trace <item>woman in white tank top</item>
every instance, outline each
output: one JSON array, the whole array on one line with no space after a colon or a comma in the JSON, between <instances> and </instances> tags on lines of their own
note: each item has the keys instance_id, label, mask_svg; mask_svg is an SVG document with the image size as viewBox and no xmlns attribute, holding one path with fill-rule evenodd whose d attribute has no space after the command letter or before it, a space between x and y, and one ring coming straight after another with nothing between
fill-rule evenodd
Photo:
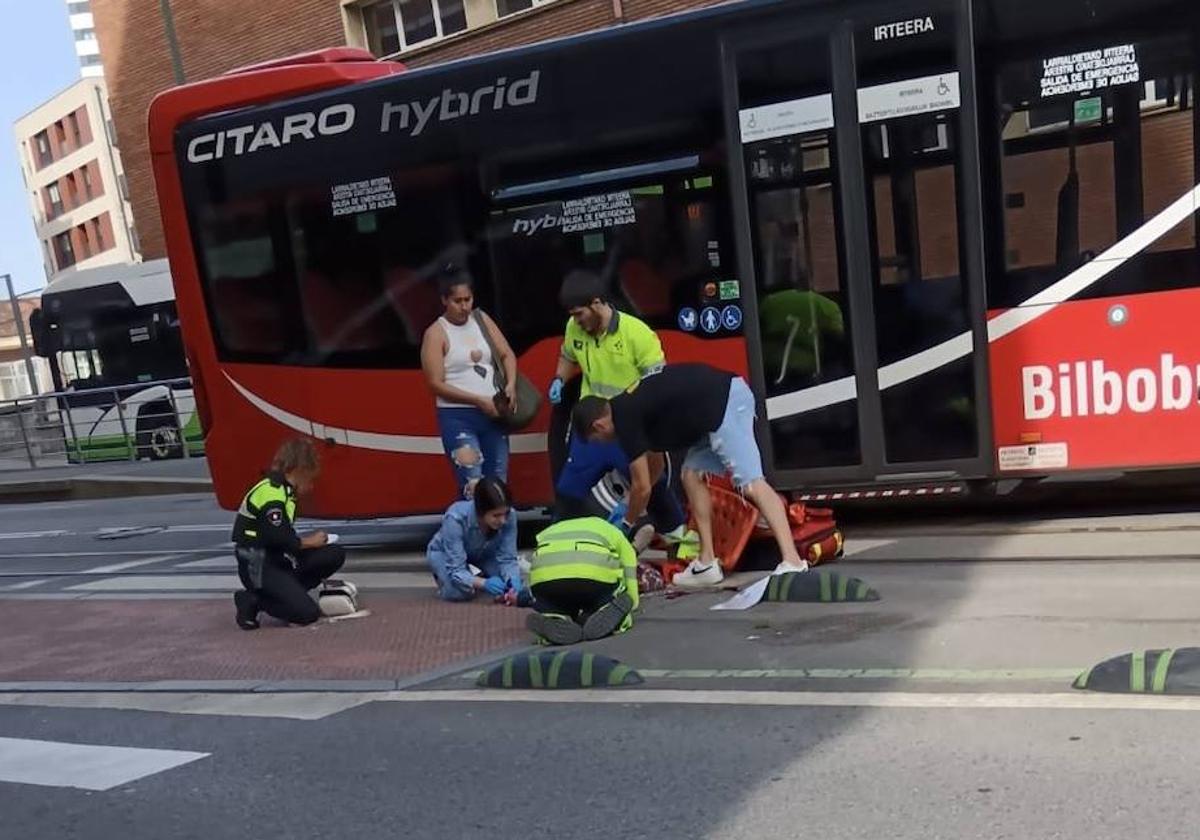
<instances>
[{"instance_id":1,"label":"woman in white tank top","mask_svg":"<svg viewBox=\"0 0 1200 840\"><path fill-rule=\"evenodd\" d=\"M475 482L487 474L507 480L509 449L507 432L497 421L495 373L497 364L502 365L508 382L507 393L510 404L515 404L516 357L499 328L486 313L474 311L473 280L462 268L446 267L438 278L445 312L425 332L421 352L423 371L436 400L438 421L444 448L455 474L457 487L464 497L469 498ZM485 328L501 358L495 359L484 335Z\"/></svg>"}]
</instances>

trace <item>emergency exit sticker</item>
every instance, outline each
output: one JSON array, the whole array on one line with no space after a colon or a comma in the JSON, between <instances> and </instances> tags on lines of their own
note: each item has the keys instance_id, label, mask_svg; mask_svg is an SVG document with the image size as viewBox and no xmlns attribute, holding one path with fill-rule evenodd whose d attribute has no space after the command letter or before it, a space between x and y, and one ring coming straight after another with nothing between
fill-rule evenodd
<instances>
[{"instance_id":1,"label":"emergency exit sticker","mask_svg":"<svg viewBox=\"0 0 1200 840\"><path fill-rule=\"evenodd\" d=\"M1069 467L1068 446L1066 442L999 447L998 452L999 471L1061 469Z\"/></svg>"}]
</instances>

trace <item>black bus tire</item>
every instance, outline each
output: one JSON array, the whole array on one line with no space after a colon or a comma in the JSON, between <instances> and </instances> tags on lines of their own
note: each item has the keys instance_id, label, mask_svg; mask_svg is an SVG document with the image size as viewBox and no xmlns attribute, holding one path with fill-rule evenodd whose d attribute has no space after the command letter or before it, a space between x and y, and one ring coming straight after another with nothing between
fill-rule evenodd
<instances>
[{"instance_id":1,"label":"black bus tire","mask_svg":"<svg viewBox=\"0 0 1200 840\"><path fill-rule=\"evenodd\" d=\"M174 418L170 404L166 402L154 402L143 405L139 411L136 429L137 458L145 457L157 461L175 459L183 457L183 447L182 434Z\"/></svg>"}]
</instances>

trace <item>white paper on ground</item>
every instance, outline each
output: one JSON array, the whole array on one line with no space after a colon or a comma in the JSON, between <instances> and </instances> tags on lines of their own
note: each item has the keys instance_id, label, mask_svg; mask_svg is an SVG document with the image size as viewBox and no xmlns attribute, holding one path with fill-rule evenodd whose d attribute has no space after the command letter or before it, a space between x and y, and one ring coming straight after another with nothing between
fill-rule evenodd
<instances>
[{"instance_id":1,"label":"white paper on ground","mask_svg":"<svg viewBox=\"0 0 1200 840\"><path fill-rule=\"evenodd\" d=\"M331 623L345 620L349 620L368 617L371 615L370 611L365 609L360 609L355 612L343 615L328 617L327 620Z\"/></svg>"},{"instance_id":2,"label":"white paper on ground","mask_svg":"<svg viewBox=\"0 0 1200 840\"><path fill-rule=\"evenodd\" d=\"M782 564L770 574L744 588L728 600L712 606L709 610L746 610L758 604L764 595L769 584L770 578L774 576L799 571L795 568L786 568Z\"/></svg>"}]
</instances>

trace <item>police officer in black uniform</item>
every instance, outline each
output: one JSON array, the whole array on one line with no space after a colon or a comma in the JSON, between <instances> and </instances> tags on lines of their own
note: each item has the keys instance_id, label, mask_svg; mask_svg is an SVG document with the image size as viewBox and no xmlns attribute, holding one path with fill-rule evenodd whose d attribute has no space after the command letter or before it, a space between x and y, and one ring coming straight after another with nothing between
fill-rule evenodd
<instances>
[{"instance_id":1,"label":"police officer in black uniform","mask_svg":"<svg viewBox=\"0 0 1200 840\"><path fill-rule=\"evenodd\" d=\"M292 624L307 625L319 620L320 609L308 592L340 569L346 560L342 546L328 544L328 536L322 530L300 538L294 529L296 497L310 491L319 471L317 452L308 439L293 439L284 443L277 452L267 475L250 489L239 508L233 532L239 577L245 589L234 594L237 625L244 630L258 629L260 611Z\"/></svg>"}]
</instances>

